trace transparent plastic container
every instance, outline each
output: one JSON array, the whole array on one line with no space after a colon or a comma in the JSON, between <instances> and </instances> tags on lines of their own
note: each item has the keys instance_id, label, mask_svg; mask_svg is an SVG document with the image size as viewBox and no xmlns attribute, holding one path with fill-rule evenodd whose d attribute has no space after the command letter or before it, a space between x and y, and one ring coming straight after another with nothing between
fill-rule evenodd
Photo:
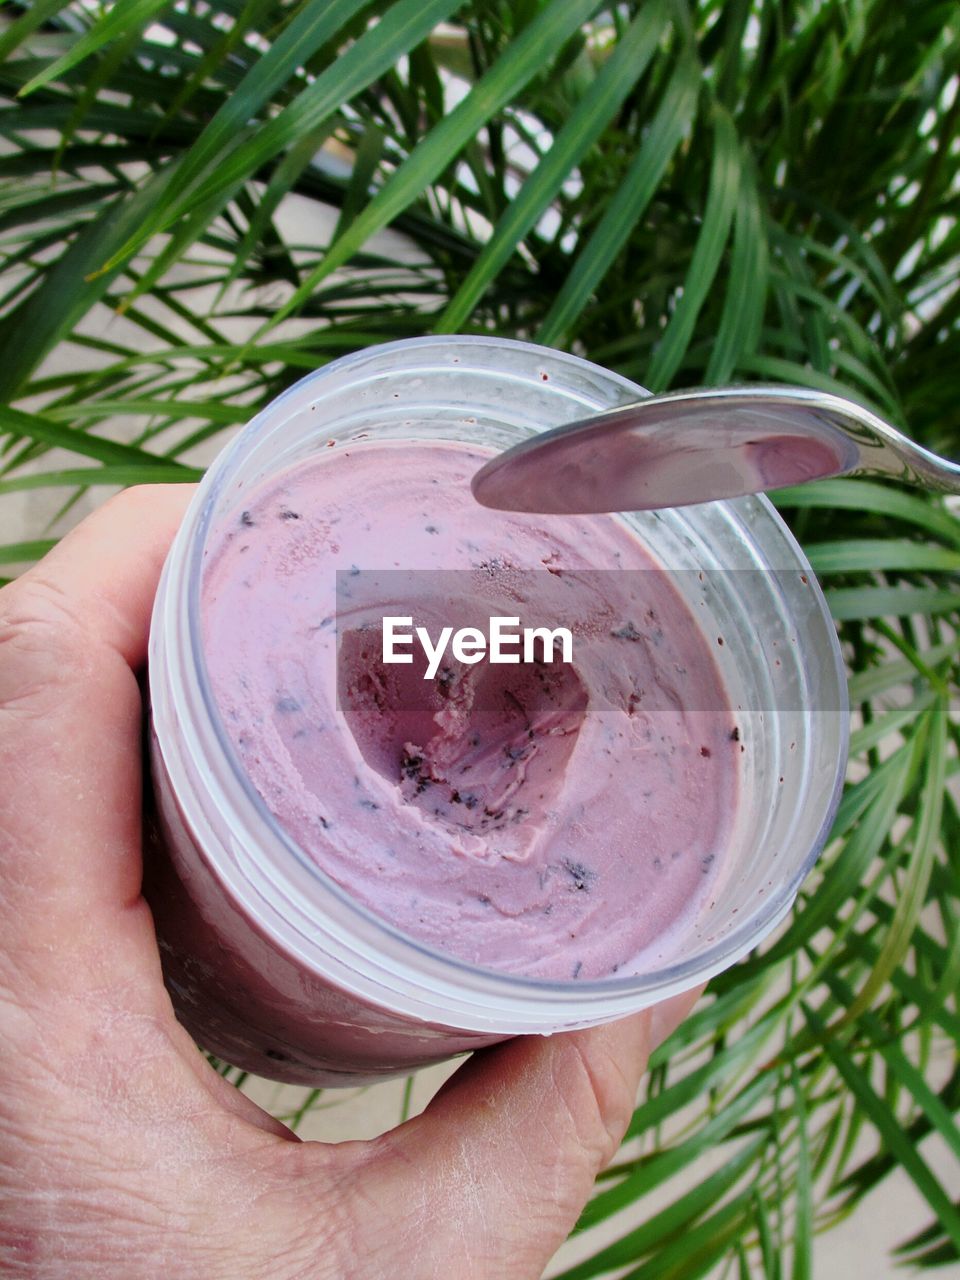
<instances>
[{"instance_id":1,"label":"transparent plastic container","mask_svg":"<svg viewBox=\"0 0 960 1280\"><path fill-rule=\"evenodd\" d=\"M224 523L235 520L252 488L294 463L363 438L444 439L504 448L528 435L637 398L643 389L579 358L531 345L486 337L442 337L392 343L346 357L301 380L258 415L207 472L171 549L156 598L150 641L151 754L156 814L146 861L145 889L157 923L166 981L179 1017L202 1046L238 1067L280 1080L326 1086L376 1080L519 1034L548 1034L614 1020L698 984L750 952L783 919L827 838L842 788L848 733L845 678L835 629L809 563L770 503L761 496L625 517L661 564L670 569L707 635L724 637L715 654L735 710L742 747L740 789L733 832L709 899L690 921L681 959L637 974L594 981L548 981L481 969L426 948L355 902L282 832L243 772L217 714L200 642L199 607L204 555ZM696 588L710 574L709 603Z\"/></svg>"}]
</instances>

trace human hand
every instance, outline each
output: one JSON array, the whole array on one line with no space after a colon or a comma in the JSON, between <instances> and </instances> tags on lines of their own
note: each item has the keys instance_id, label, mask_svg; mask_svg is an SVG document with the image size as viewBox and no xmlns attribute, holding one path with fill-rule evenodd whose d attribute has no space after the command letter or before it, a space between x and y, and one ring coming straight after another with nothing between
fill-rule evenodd
<instances>
[{"instance_id":1,"label":"human hand","mask_svg":"<svg viewBox=\"0 0 960 1280\"><path fill-rule=\"evenodd\" d=\"M577 1219L599 1171L612 1157L627 1126L646 1057L690 1009L695 992L613 1025L549 1038L527 1037L479 1052L453 1075L422 1115L373 1141L329 1145L302 1141L217 1076L176 1021L164 985L150 911L141 895L141 700L135 673L144 663L151 604L163 558L191 493L180 485L128 490L84 522L34 569L0 593L0 878L0 1274L73 1279L286 1280L291 1277L409 1280L535 1280Z\"/></svg>"}]
</instances>

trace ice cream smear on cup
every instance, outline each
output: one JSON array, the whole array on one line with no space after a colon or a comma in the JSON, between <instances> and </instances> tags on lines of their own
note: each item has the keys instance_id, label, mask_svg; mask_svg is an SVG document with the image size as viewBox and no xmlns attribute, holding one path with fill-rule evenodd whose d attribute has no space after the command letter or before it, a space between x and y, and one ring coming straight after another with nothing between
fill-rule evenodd
<instances>
[{"instance_id":1,"label":"ice cream smear on cup","mask_svg":"<svg viewBox=\"0 0 960 1280\"><path fill-rule=\"evenodd\" d=\"M718 637L705 635L670 573L661 569L636 532L617 516L537 516L484 509L472 499L469 480L490 453L459 443L413 440L343 444L267 480L219 525L211 542L202 585L202 641L215 702L237 759L277 822L316 865L368 910L422 944L473 965L529 977L579 981L637 973L681 955L694 918L708 909L737 806L741 736L714 656ZM514 662L448 643L439 662L430 659L442 633L488 632L493 617L519 619L519 628L569 629L571 653L536 642L529 661L518 637ZM409 662L385 661L384 618L410 618Z\"/></svg>"}]
</instances>

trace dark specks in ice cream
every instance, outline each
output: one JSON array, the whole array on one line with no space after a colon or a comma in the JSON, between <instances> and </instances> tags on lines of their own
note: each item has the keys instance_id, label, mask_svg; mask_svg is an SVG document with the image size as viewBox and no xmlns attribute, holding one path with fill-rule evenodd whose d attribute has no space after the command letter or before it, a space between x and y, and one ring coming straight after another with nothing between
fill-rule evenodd
<instances>
[{"instance_id":1,"label":"dark specks in ice cream","mask_svg":"<svg viewBox=\"0 0 960 1280\"><path fill-rule=\"evenodd\" d=\"M469 810L475 809L479 802L479 797L475 794L471 792L464 793L458 790L453 790L451 793L451 803L460 804Z\"/></svg>"},{"instance_id":2,"label":"dark specks in ice cream","mask_svg":"<svg viewBox=\"0 0 960 1280\"><path fill-rule=\"evenodd\" d=\"M570 878L573 890L589 892L597 878L596 873L588 868L581 862L564 858L561 865Z\"/></svg>"},{"instance_id":3,"label":"dark specks in ice cream","mask_svg":"<svg viewBox=\"0 0 960 1280\"><path fill-rule=\"evenodd\" d=\"M476 564L474 568L494 579L502 572L513 567L507 558L500 556L492 556Z\"/></svg>"},{"instance_id":4,"label":"dark specks in ice cream","mask_svg":"<svg viewBox=\"0 0 960 1280\"><path fill-rule=\"evenodd\" d=\"M400 768L401 778L416 782L415 796L422 795L435 780L429 773L423 754L405 747L401 753L400 762Z\"/></svg>"},{"instance_id":5,"label":"dark specks in ice cream","mask_svg":"<svg viewBox=\"0 0 960 1280\"><path fill-rule=\"evenodd\" d=\"M333 448L240 498L204 571L203 630L214 693L245 771L292 839L361 904L422 943L484 967L564 980L593 981L634 965L644 947L667 952L684 937L686 915L711 889L737 798L738 712L721 687L715 626L704 636L666 574L620 572L592 581L585 572L613 568L656 570L640 539L611 516L554 520L482 510L470 501L468 478L486 456L431 441ZM398 568L460 571L464 604L447 618L448 596L424 577L424 599L412 594L410 611L432 627L471 620L474 598L491 611L538 622L536 590L574 626L576 665L443 664L432 682L401 666L378 679L377 627L362 632L363 610L336 612L347 592L359 595L350 569L385 571Z\"/></svg>"},{"instance_id":6,"label":"dark specks in ice cream","mask_svg":"<svg viewBox=\"0 0 960 1280\"><path fill-rule=\"evenodd\" d=\"M637 629L632 621L628 621L611 632L612 637L618 639L622 639L633 642L639 642L642 638L641 634Z\"/></svg>"}]
</instances>

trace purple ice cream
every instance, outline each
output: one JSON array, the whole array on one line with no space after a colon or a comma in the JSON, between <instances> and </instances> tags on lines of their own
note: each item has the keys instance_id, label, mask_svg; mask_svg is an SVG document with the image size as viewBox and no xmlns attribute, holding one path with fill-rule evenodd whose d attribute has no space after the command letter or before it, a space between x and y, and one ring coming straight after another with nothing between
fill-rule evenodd
<instances>
[{"instance_id":1,"label":"purple ice cream","mask_svg":"<svg viewBox=\"0 0 960 1280\"><path fill-rule=\"evenodd\" d=\"M489 454L460 444L408 441L344 446L277 476L253 493L209 551L202 596L203 642L214 696L230 741L252 783L276 819L318 867L373 913L429 947L481 967L548 979L595 979L668 961L682 945L685 923L705 903L728 838L738 794L738 731L714 656L715 637L705 637L667 572L660 571L635 532L616 516L536 516L486 510L471 499L470 478ZM435 636L443 626L483 626L492 613L570 627L572 662L460 663L447 652L433 679L425 680L426 656L415 643L411 665L383 663L383 615L408 615Z\"/></svg>"}]
</instances>

